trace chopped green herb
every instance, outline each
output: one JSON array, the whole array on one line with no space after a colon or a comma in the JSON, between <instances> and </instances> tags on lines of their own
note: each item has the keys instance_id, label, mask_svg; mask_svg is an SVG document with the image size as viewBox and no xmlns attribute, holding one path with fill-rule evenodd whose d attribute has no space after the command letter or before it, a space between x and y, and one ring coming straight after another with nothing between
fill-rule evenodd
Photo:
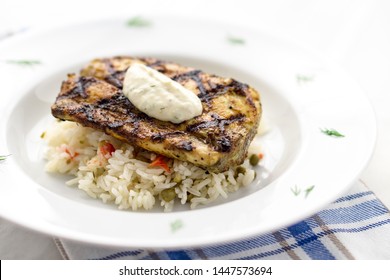
<instances>
[{"instance_id":1,"label":"chopped green herb","mask_svg":"<svg viewBox=\"0 0 390 280\"><path fill-rule=\"evenodd\" d=\"M32 66L41 64L41 62L37 60L6 60L5 62L9 64L12 64L24 66Z\"/></svg>"},{"instance_id":2,"label":"chopped green herb","mask_svg":"<svg viewBox=\"0 0 390 280\"><path fill-rule=\"evenodd\" d=\"M39 137L43 139L45 137L46 133L45 131L41 133L43 134L39 135L41 136Z\"/></svg>"},{"instance_id":3,"label":"chopped green herb","mask_svg":"<svg viewBox=\"0 0 390 280\"><path fill-rule=\"evenodd\" d=\"M178 220L175 221L170 224L172 233L174 233L180 229L184 226L182 221L178 219Z\"/></svg>"},{"instance_id":4,"label":"chopped green herb","mask_svg":"<svg viewBox=\"0 0 390 280\"><path fill-rule=\"evenodd\" d=\"M314 80L314 76L310 76L298 74L297 76L296 74L296 77L298 84L301 84L313 81Z\"/></svg>"},{"instance_id":5,"label":"chopped green herb","mask_svg":"<svg viewBox=\"0 0 390 280\"><path fill-rule=\"evenodd\" d=\"M139 16L137 16L130 19L126 22L126 25L130 27L146 27L151 26L151 22Z\"/></svg>"},{"instance_id":6,"label":"chopped green herb","mask_svg":"<svg viewBox=\"0 0 390 280\"><path fill-rule=\"evenodd\" d=\"M340 137L344 137L346 136L337 131L333 129L320 129L322 133L323 133L329 136Z\"/></svg>"},{"instance_id":7,"label":"chopped green herb","mask_svg":"<svg viewBox=\"0 0 390 280\"><path fill-rule=\"evenodd\" d=\"M301 190L296 184L293 189L292 187L291 189L292 193L296 196L299 196L301 194ZM311 192L314 189L315 185L313 185L309 187L304 190L305 196L306 199L307 197Z\"/></svg>"},{"instance_id":8,"label":"chopped green herb","mask_svg":"<svg viewBox=\"0 0 390 280\"><path fill-rule=\"evenodd\" d=\"M245 40L241 38L229 36L230 37L227 37L228 42L231 42L229 43L237 45L241 45L245 44Z\"/></svg>"},{"instance_id":9,"label":"chopped green herb","mask_svg":"<svg viewBox=\"0 0 390 280\"><path fill-rule=\"evenodd\" d=\"M301 192L301 191L297 186L296 184L293 189L292 187L291 189L292 193L296 196L298 196Z\"/></svg>"},{"instance_id":10,"label":"chopped green herb","mask_svg":"<svg viewBox=\"0 0 390 280\"><path fill-rule=\"evenodd\" d=\"M307 198L307 197L311 192L314 188L316 186L313 185L311 186L306 189L305 190L305 198Z\"/></svg>"}]
</instances>

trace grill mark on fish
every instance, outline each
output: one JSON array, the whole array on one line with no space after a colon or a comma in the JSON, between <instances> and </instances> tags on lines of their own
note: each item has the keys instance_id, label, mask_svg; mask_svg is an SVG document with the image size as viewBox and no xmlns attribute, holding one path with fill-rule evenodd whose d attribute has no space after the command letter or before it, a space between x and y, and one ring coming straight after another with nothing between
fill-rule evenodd
<instances>
[{"instance_id":1,"label":"grill mark on fish","mask_svg":"<svg viewBox=\"0 0 390 280\"><path fill-rule=\"evenodd\" d=\"M140 122L134 121L136 122L132 122L133 126L133 128L130 132L133 137L137 136L139 133L138 134L140 127ZM141 138L143 138L141 134L140 137Z\"/></svg>"},{"instance_id":2,"label":"grill mark on fish","mask_svg":"<svg viewBox=\"0 0 390 280\"><path fill-rule=\"evenodd\" d=\"M198 97L201 99L208 95L208 94L205 88L199 75L202 71L200 70L194 70L176 75L172 78L172 79L178 82L182 80L189 79L190 79L196 82L198 88L200 93L199 93Z\"/></svg>"},{"instance_id":3,"label":"grill mark on fish","mask_svg":"<svg viewBox=\"0 0 390 280\"><path fill-rule=\"evenodd\" d=\"M101 61L105 64L105 68L108 73L104 78L105 81L120 89L124 88L123 87L123 81L126 70L116 70L114 66L111 59L106 58ZM120 57L116 57L116 59L120 59Z\"/></svg>"},{"instance_id":4,"label":"grill mark on fish","mask_svg":"<svg viewBox=\"0 0 390 280\"><path fill-rule=\"evenodd\" d=\"M251 96L246 94L247 90L248 92L249 87L248 85L240 82L234 79L232 79L232 81L230 85L235 91L236 94L238 95L245 96L246 98L246 100L252 108L256 108L256 106Z\"/></svg>"},{"instance_id":5,"label":"grill mark on fish","mask_svg":"<svg viewBox=\"0 0 390 280\"><path fill-rule=\"evenodd\" d=\"M116 71L112 63L112 60L107 58L105 59L103 59L103 63L105 64L106 68L106 69L110 75L114 74Z\"/></svg>"},{"instance_id":6,"label":"grill mark on fish","mask_svg":"<svg viewBox=\"0 0 390 280\"><path fill-rule=\"evenodd\" d=\"M80 78L74 87L65 93L57 97L57 100L60 100L66 98L73 98L80 97L84 98L88 97L88 95L86 89L87 88L88 88L90 84L94 82L95 79L90 77L80 77Z\"/></svg>"},{"instance_id":7,"label":"grill mark on fish","mask_svg":"<svg viewBox=\"0 0 390 280\"><path fill-rule=\"evenodd\" d=\"M230 87L235 89L235 93L241 96L247 96L247 94L246 94L248 90L248 85L240 82L234 79L231 79L231 83L229 85Z\"/></svg>"},{"instance_id":8,"label":"grill mark on fish","mask_svg":"<svg viewBox=\"0 0 390 280\"><path fill-rule=\"evenodd\" d=\"M107 110L108 111L120 113L125 114L127 114L131 116L134 115L132 110L135 109L134 105L126 98L122 98L123 94L119 93L109 98L105 98L98 101L96 105L99 109Z\"/></svg>"},{"instance_id":9,"label":"grill mark on fish","mask_svg":"<svg viewBox=\"0 0 390 280\"><path fill-rule=\"evenodd\" d=\"M216 114L210 114L213 120L209 121L203 121L194 124L187 127L187 132L191 133L195 133L204 130L209 130L215 128L219 128L219 133L216 135L211 133L207 133L207 137L206 141L213 144L216 151L222 152L226 153L231 151L232 146L231 139L229 135L225 134L225 127L235 122L242 122L245 120L245 116L242 114L233 115L228 118L221 118Z\"/></svg>"},{"instance_id":10,"label":"grill mark on fish","mask_svg":"<svg viewBox=\"0 0 390 280\"><path fill-rule=\"evenodd\" d=\"M230 83L226 85L221 84L217 84L212 87L206 96L203 98L205 102L209 102L212 99L218 96L223 95L229 92L231 92L237 95L246 97L247 101L250 103L251 107L256 108L255 104L254 104L252 99L249 95L245 94L249 91L249 86L243 83L237 81L233 79L231 79Z\"/></svg>"},{"instance_id":11,"label":"grill mark on fish","mask_svg":"<svg viewBox=\"0 0 390 280\"><path fill-rule=\"evenodd\" d=\"M249 86L234 79L232 79L230 86L235 89L235 93L242 96L245 96L247 101L251 107L256 108L256 105L255 105L251 96L246 94L246 93L248 90Z\"/></svg>"},{"instance_id":12,"label":"grill mark on fish","mask_svg":"<svg viewBox=\"0 0 390 280\"><path fill-rule=\"evenodd\" d=\"M183 141L179 143L178 146L181 149L188 151L192 151L194 149L192 145L192 142L190 141Z\"/></svg>"},{"instance_id":13,"label":"grill mark on fish","mask_svg":"<svg viewBox=\"0 0 390 280\"><path fill-rule=\"evenodd\" d=\"M230 142L230 137L226 136L223 136L221 139L217 140L217 151L223 152L225 153L230 151L232 147L231 140Z\"/></svg>"},{"instance_id":14,"label":"grill mark on fish","mask_svg":"<svg viewBox=\"0 0 390 280\"><path fill-rule=\"evenodd\" d=\"M118 76L123 75L122 71L119 71L105 77L104 80L109 83L118 88L121 89L123 88L123 79L118 78Z\"/></svg>"},{"instance_id":15,"label":"grill mark on fish","mask_svg":"<svg viewBox=\"0 0 390 280\"><path fill-rule=\"evenodd\" d=\"M199 91L198 98L207 105L208 108L211 107L211 100L220 95L223 95L236 85L233 81L230 85L216 84L211 84L208 80L207 82L211 90L206 90L201 77L200 76L203 72L200 70L193 70L188 72L183 73L173 76L172 79L178 82L188 79L194 80L196 84ZM240 83L240 95L242 95L241 91L242 87Z\"/></svg>"},{"instance_id":16,"label":"grill mark on fish","mask_svg":"<svg viewBox=\"0 0 390 280\"><path fill-rule=\"evenodd\" d=\"M226 119L219 118L219 116L214 116L219 122L219 127L222 132L224 131L224 127L227 125L229 125L234 122L241 122L245 120L245 116L242 114L236 114L238 115L233 115Z\"/></svg>"},{"instance_id":17,"label":"grill mark on fish","mask_svg":"<svg viewBox=\"0 0 390 280\"><path fill-rule=\"evenodd\" d=\"M211 114L211 117L214 119L210 121L201 121L201 122L190 125L187 126L186 131L189 132L195 132L200 130L205 129L216 127L217 127L223 132L225 126L230 124L234 122L241 122L245 120L245 115L241 114L233 115L226 119L222 118L215 114Z\"/></svg>"},{"instance_id":18,"label":"grill mark on fish","mask_svg":"<svg viewBox=\"0 0 390 280\"><path fill-rule=\"evenodd\" d=\"M161 142L166 139L172 137L181 136L179 135L184 135L185 133L181 131L176 131L172 132L161 132L155 133L151 136L151 140L157 142Z\"/></svg>"},{"instance_id":19,"label":"grill mark on fish","mask_svg":"<svg viewBox=\"0 0 390 280\"><path fill-rule=\"evenodd\" d=\"M157 60L153 62L148 62L145 64L149 67L153 67L152 68L156 67L163 66L163 65L165 62L161 60Z\"/></svg>"},{"instance_id":20,"label":"grill mark on fish","mask_svg":"<svg viewBox=\"0 0 390 280\"><path fill-rule=\"evenodd\" d=\"M242 96L246 96L249 87L245 84L238 81L232 78L228 85L218 84L211 84L210 81L206 81L211 89L207 91L200 76L203 72L200 70L193 70L188 72L183 73L173 76L172 79L178 82L188 79L194 80L196 84L199 91L198 98L205 103L210 107L210 101L216 97L225 94L229 91L234 91L235 94ZM247 99L251 106L255 108L255 105L249 96Z\"/></svg>"},{"instance_id":21,"label":"grill mark on fish","mask_svg":"<svg viewBox=\"0 0 390 280\"><path fill-rule=\"evenodd\" d=\"M85 115L86 119L90 122L95 123L95 119L92 112L93 108L93 106L89 104L86 104L85 106L78 108L76 108L69 113L74 114L81 114Z\"/></svg>"}]
</instances>

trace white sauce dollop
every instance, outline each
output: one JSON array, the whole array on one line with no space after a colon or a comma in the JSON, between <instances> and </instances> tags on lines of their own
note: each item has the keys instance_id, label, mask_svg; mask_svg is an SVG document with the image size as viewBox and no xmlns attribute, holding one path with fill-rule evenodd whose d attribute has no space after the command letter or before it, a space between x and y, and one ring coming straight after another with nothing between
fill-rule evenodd
<instances>
[{"instance_id":1,"label":"white sauce dollop","mask_svg":"<svg viewBox=\"0 0 390 280\"><path fill-rule=\"evenodd\" d=\"M180 84L161 73L151 68L139 63L134 63L129 68L126 73L123 86L123 93L132 103L137 108L149 116L164 121L169 121L173 123L180 123L202 114L202 105L200 100L195 93L187 89Z\"/></svg>"}]
</instances>

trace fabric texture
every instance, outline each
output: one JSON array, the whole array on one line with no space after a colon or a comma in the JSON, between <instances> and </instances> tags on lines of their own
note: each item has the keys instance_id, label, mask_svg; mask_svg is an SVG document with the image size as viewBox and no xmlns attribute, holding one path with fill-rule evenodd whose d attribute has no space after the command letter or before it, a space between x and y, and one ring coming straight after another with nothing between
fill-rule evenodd
<instances>
[{"instance_id":1,"label":"fabric texture","mask_svg":"<svg viewBox=\"0 0 390 280\"><path fill-rule=\"evenodd\" d=\"M363 183L360 181L355 183L348 193L336 200L325 209L309 218L298 223L271 233L261 235L221 245L179 250L144 250L109 248L77 243L71 241L56 239L56 243L64 259L99 259L103 260L124 259L139 259L143 260L152 259L184 260L197 259L219 259L226 260L239 259L243 260L254 259L305 259L324 260L347 259L390 259L390 212Z\"/></svg>"}]
</instances>

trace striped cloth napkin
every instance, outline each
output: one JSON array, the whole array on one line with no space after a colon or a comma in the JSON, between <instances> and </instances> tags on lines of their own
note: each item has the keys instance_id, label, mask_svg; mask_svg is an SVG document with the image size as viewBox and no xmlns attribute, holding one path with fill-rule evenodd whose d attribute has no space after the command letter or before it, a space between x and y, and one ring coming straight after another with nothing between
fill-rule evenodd
<instances>
[{"instance_id":1,"label":"striped cloth napkin","mask_svg":"<svg viewBox=\"0 0 390 280\"><path fill-rule=\"evenodd\" d=\"M248 239L232 242L227 244L179 250L144 250L109 248L101 248L91 245L81 244L65 240L55 239L57 245L64 259L99 259L104 260L123 259L166 259L170 260L187 259L220 259L224 260L243 259L318 259L322 260L335 259L390 259L390 212L378 199L373 192L369 191L363 182L359 181L354 184L347 194L339 198L325 209L311 217L296 224L272 233L256 236Z\"/></svg>"}]
</instances>

